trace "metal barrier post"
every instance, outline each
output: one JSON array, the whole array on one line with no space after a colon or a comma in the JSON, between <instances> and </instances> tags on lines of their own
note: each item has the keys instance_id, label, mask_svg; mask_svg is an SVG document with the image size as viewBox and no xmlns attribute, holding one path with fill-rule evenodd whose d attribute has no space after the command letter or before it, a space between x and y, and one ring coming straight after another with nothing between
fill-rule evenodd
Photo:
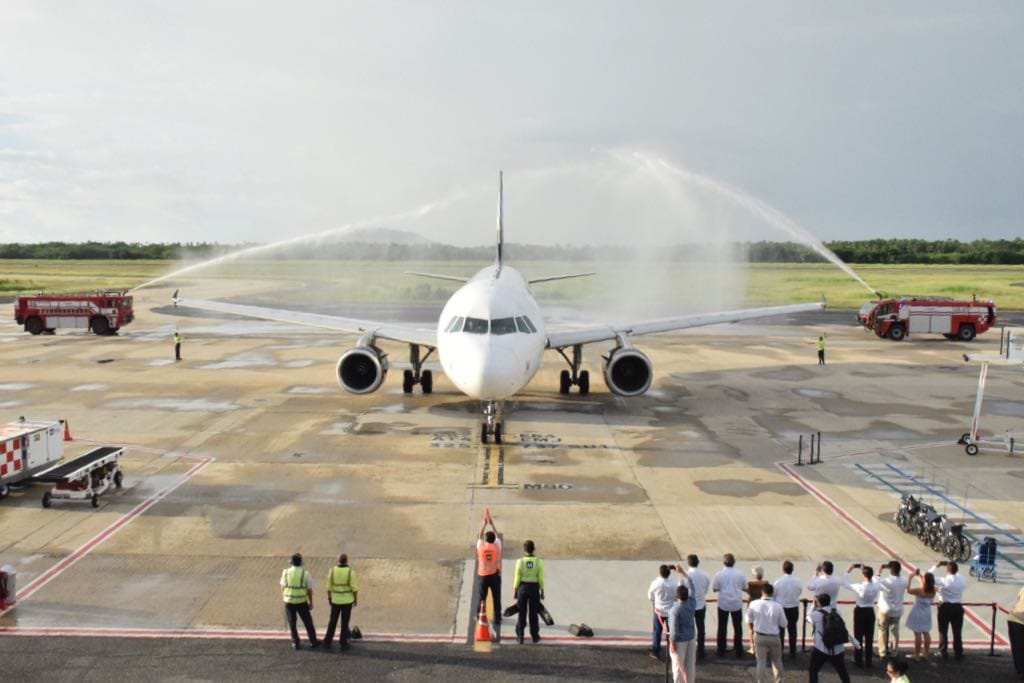
<instances>
[{"instance_id":1,"label":"metal barrier post","mask_svg":"<svg viewBox=\"0 0 1024 683\"><path fill-rule=\"evenodd\" d=\"M802 460L803 442L803 436L804 435L800 434L798 440L798 457L797 466L803 466Z\"/></svg>"},{"instance_id":2,"label":"metal barrier post","mask_svg":"<svg viewBox=\"0 0 1024 683\"><path fill-rule=\"evenodd\" d=\"M814 458L815 450L815 435L812 433L810 436L809 462L811 465L815 464L815 456Z\"/></svg>"},{"instance_id":3,"label":"metal barrier post","mask_svg":"<svg viewBox=\"0 0 1024 683\"><path fill-rule=\"evenodd\" d=\"M990 647L989 656L995 656L995 651L994 646L996 634L996 626L997 604L994 602L991 605L992 611L990 641Z\"/></svg>"},{"instance_id":4,"label":"metal barrier post","mask_svg":"<svg viewBox=\"0 0 1024 683\"><path fill-rule=\"evenodd\" d=\"M806 646L807 628L807 617L808 599L801 599L803 607L803 615L801 633L801 653L805 653L807 650Z\"/></svg>"},{"instance_id":5,"label":"metal barrier post","mask_svg":"<svg viewBox=\"0 0 1024 683\"><path fill-rule=\"evenodd\" d=\"M665 653L666 657L665 672L665 679L666 683L670 683L673 679L671 669L671 642L669 636L667 618L666 618L663 625L665 640Z\"/></svg>"},{"instance_id":6,"label":"metal barrier post","mask_svg":"<svg viewBox=\"0 0 1024 683\"><path fill-rule=\"evenodd\" d=\"M817 434L817 458L816 462L820 465L821 459L821 433L820 430Z\"/></svg>"}]
</instances>

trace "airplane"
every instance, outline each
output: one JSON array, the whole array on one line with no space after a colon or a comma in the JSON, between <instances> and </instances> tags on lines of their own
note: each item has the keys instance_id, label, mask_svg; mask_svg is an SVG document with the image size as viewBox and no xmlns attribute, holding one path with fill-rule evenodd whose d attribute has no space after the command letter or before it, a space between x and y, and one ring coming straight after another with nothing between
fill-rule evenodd
<instances>
[{"instance_id":1,"label":"airplane","mask_svg":"<svg viewBox=\"0 0 1024 683\"><path fill-rule=\"evenodd\" d=\"M709 325L824 309L825 301L819 302L690 315L618 325L600 324L564 330L549 330L529 286L540 283L594 274L580 273L528 279L504 262L503 253L503 174L499 172L496 261L469 278L418 272L408 274L463 283L444 306L435 329L215 301L180 298L176 290L171 299L178 306L359 334L358 343L340 356L335 369L340 386L353 394L368 394L380 388L388 371L388 356L376 345L381 339L408 344L411 369L403 370L403 391L409 395L418 384L425 395L433 392L433 374L423 366L435 351L448 378L463 394L484 403L480 434L482 443L503 443L503 402L521 391L541 368L545 350L557 351L569 366L560 372L559 393L568 394L574 385L582 396L590 393L590 372L581 369L584 344L613 341L617 344L604 358L604 382L613 393L627 397L641 395L651 387L654 366L646 355L632 345L633 337Z\"/></svg>"}]
</instances>

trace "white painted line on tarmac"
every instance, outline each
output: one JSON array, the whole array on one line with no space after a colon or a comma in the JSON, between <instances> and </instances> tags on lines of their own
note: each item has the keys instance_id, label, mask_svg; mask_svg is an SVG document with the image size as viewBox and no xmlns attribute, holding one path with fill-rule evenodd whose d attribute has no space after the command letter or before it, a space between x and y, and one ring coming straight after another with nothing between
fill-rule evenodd
<instances>
[{"instance_id":1,"label":"white painted line on tarmac","mask_svg":"<svg viewBox=\"0 0 1024 683\"><path fill-rule=\"evenodd\" d=\"M55 565L31 582L17 594L17 602L0 613L1 617L90 553L93 550L115 534L121 529L201 471L211 462L214 458L203 458L186 472L181 478L145 500Z\"/></svg>"}]
</instances>

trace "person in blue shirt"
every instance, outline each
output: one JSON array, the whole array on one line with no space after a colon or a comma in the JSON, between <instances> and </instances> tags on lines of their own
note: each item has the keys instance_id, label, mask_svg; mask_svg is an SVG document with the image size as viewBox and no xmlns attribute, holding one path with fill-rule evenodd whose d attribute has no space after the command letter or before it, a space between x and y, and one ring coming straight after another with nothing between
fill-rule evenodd
<instances>
[{"instance_id":1,"label":"person in blue shirt","mask_svg":"<svg viewBox=\"0 0 1024 683\"><path fill-rule=\"evenodd\" d=\"M674 683L695 683L696 629L694 618L696 607L693 585L682 565L677 565L676 568L686 585L679 585L676 590L676 599L669 611L667 621Z\"/></svg>"}]
</instances>

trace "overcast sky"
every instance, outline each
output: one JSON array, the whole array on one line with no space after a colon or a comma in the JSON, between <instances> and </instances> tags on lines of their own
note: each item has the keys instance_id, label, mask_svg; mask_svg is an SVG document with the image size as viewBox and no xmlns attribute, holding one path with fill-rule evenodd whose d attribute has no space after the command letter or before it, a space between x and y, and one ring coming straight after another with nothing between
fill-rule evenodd
<instances>
[{"instance_id":1,"label":"overcast sky","mask_svg":"<svg viewBox=\"0 0 1024 683\"><path fill-rule=\"evenodd\" d=\"M1021 2L566 2L190 2L5 0L0 21L0 241L271 241L363 222L415 230L432 239L478 245L491 241L497 170L505 169L508 240L531 242L680 241L702 235L786 240L788 234L750 212L755 197L823 240L902 236L932 238L1016 237L1024 227L1024 7Z\"/></svg>"}]
</instances>

